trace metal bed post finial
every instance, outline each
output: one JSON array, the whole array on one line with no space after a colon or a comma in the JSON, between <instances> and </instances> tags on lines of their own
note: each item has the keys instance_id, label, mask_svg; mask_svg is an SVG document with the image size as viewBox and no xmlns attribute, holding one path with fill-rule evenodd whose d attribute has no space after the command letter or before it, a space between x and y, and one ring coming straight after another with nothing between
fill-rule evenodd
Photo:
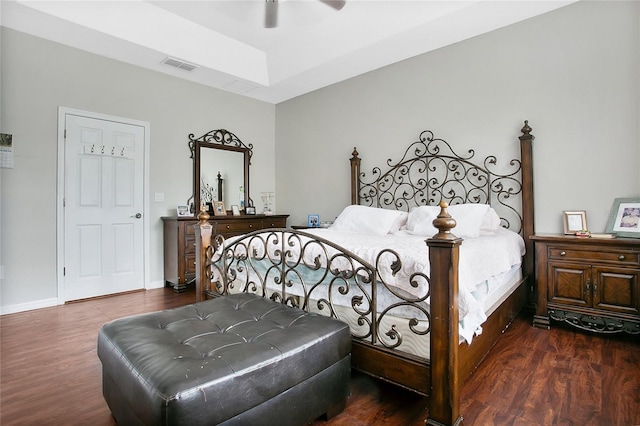
<instances>
[{"instance_id":1,"label":"metal bed post finial","mask_svg":"<svg viewBox=\"0 0 640 426\"><path fill-rule=\"evenodd\" d=\"M448 203L444 201L440 201L439 206L441 208L440 212L437 217L433 221L433 225L440 231L432 237L435 239L454 240L459 238L450 232L457 224L454 218L447 212Z\"/></svg>"},{"instance_id":2,"label":"metal bed post finial","mask_svg":"<svg viewBox=\"0 0 640 426\"><path fill-rule=\"evenodd\" d=\"M360 204L360 167L361 159L359 158L359 154L355 146L350 159L351 169L351 204L353 205Z\"/></svg>"}]
</instances>

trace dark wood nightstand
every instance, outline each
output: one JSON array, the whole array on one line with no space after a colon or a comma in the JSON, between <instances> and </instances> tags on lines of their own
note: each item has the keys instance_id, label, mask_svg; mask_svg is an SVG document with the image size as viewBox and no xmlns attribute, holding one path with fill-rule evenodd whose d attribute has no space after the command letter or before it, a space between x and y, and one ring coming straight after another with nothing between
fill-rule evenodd
<instances>
[{"instance_id":1,"label":"dark wood nightstand","mask_svg":"<svg viewBox=\"0 0 640 426\"><path fill-rule=\"evenodd\" d=\"M605 334L623 332L634 334L640 333L640 240L623 238L608 239L590 238L560 235L538 235L531 237L535 242L536 268L537 308L532 325L541 328L550 328L550 319L564 322L581 329Z\"/></svg>"}]
</instances>

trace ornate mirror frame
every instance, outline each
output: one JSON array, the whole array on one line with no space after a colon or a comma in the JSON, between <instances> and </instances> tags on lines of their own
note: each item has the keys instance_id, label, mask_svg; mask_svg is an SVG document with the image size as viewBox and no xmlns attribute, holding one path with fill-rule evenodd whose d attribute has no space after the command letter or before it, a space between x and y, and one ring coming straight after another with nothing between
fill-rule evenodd
<instances>
[{"instance_id":1,"label":"ornate mirror frame","mask_svg":"<svg viewBox=\"0 0 640 426\"><path fill-rule=\"evenodd\" d=\"M201 205L201 165L202 149L213 149L237 152L243 154L243 161L244 169L243 173L244 179L244 206L253 206L250 196L249 185L249 168L251 161L253 144L246 145L234 134L224 129L220 129L210 131L196 139L194 134L190 134L188 144L193 162L193 200L197 215ZM221 181L219 178L218 183L218 200L222 201ZM231 208L231 206L225 206L225 208Z\"/></svg>"}]
</instances>

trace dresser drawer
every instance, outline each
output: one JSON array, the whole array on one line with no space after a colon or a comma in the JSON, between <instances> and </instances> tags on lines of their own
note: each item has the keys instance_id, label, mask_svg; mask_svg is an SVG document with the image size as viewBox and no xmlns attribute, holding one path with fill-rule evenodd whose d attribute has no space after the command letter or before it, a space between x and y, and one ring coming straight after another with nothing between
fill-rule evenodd
<instances>
[{"instance_id":1,"label":"dresser drawer","mask_svg":"<svg viewBox=\"0 0 640 426\"><path fill-rule=\"evenodd\" d=\"M286 218L265 218L263 221L263 227L266 228L285 228L286 226Z\"/></svg>"},{"instance_id":2,"label":"dresser drawer","mask_svg":"<svg viewBox=\"0 0 640 426\"><path fill-rule=\"evenodd\" d=\"M261 229L262 227L262 220L243 220L241 221L219 221L217 227L216 232L221 234L236 233L243 233Z\"/></svg>"},{"instance_id":3,"label":"dresser drawer","mask_svg":"<svg viewBox=\"0 0 640 426\"><path fill-rule=\"evenodd\" d=\"M549 260L567 260L574 261L597 262L615 263L619 265L623 265L636 266L640 265L640 252L631 250L617 249L612 249L605 251L598 247L590 247L576 248L569 246L556 246L550 245L548 248L548 256Z\"/></svg>"}]
</instances>

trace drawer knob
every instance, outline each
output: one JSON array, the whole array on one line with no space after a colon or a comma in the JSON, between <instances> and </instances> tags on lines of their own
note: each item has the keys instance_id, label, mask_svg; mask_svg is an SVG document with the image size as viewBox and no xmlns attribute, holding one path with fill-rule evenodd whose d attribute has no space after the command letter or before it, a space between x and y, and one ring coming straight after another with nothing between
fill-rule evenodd
<instances>
[{"instance_id":1,"label":"drawer knob","mask_svg":"<svg viewBox=\"0 0 640 426\"><path fill-rule=\"evenodd\" d=\"M226 229L230 229L230 226L228 225L227 224Z\"/></svg>"},{"instance_id":2,"label":"drawer knob","mask_svg":"<svg viewBox=\"0 0 640 426\"><path fill-rule=\"evenodd\" d=\"M625 260L625 256L623 255L619 255L618 259L621 261Z\"/></svg>"},{"instance_id":3,"label":"drawer knob","mask_svg":"<svg viewBox=\"0 0 640 426\"><path fill-rule=\"evenodd\" d=\"M251 224L250 223L249 228L252 228L254 226Z\"/></svg>"},{"instance_id":4,"label":"drawer knob","mask_svg":"<svg viewBox=\"0 0 640 426\"><path fill-rule=\"evenodd\" d=\"M566 252L565 251L561 251L560 254L560 256L565 256L566 254Z\"/></svg>"}]
</instances>

